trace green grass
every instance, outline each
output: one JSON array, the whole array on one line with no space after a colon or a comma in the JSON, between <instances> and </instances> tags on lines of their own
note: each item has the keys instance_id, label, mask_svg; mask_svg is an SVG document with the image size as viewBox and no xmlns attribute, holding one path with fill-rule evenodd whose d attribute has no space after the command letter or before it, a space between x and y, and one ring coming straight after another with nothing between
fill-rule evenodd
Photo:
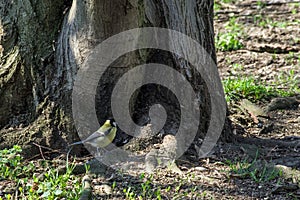
<instances>
[{"instance_id":1,"label":"green grass","mask_svg":"<svg viewBox=\"0 0 300 200\"><path fill-rule=\"evenodd\" d=\"M215 40L215 45L217 49L217 50L224 51L229 51L241 49L243 46L242 41L241 43L240 38L244 36L243 27L241 24L237 23L237 21L235 17L231 17L229 21L225 26L225 32L221 32L216 35Z\"/></svg>"},{"instance_id":2,"label":"green grass","mask_svg":"<svg viewBox=\"0 0 300 200\"><path fill-rule=\"evenodd\" d=\"M221 2L226 4L230 4L234 3L235 0L220 0Z\"/></svg>"},{"instance_id":3,"label":"green grass","mask_svg":"<svg viewBox=\"0 0 300 200\"><path fill-rule=\"evenodd\" d=\"M277 92L279 96L292 96L296 94L300 94L300 86L299 88L300 82L300 77L297 77L294 70L292 69L287 72L281 72L276 78L275 76L274 80L272 84L276 87L274 88L280 88L282 89L277 89Z\"/></svg>"},{"instance_id":4,"label":"green grass","mask_svg":"<svg viewBox=\"0 0 300 200\"><path fill-rule=\"evenodd\" d=\"M222 81L226 99L227 102L238 101L245 98L254 101L264 100L268 100L274 97L284 97L293 96L300 93L299 84L300 84L299 79L296 78L294 70L290 70L287 75L286 73L278 75L278 77L275 77L273 81L269 83L263 82L259 80L252 77L248 77L228 78ZM242 66L237 66L240 67Z\"/></svg>"},{"instance_id":5,"label":"green grass","mask_svg":"<svg viewBox=\"0 0 300 200\"><path fill-rule=\"evenodd\" d=\"M280 28L285 28L289 26L296 25L299 23L295 20L291 21L280 21L274 20L266 16L264 16L260 14L261 15L257 15L253 16L254 23L260 27L265 28L275 27Z\"/></svg>"},{"instance_id":6,"label":"green grass","mask_svg":"<svg viewBox=\"0 0 300 200\"><path fill-rule=\"evenodd\" d=\"M276 95L271 87L265 86L266 85L260 83L255 79L251 77L241 77L237 78L231 78L223 80L223 85L226 97L227 102L233 101L237 101L241 99L245 98L256 101L263 99L267 99L271 97Z\"/></svg>"},{"instance_id":7,"label":"green grass","mask_svg":"<svg viewBox=\"0 0 300 200\"><path fill-rule=\"evenodd\" d=\"M142 199L156 199L160 200L162 199L160 187L156 187L152 182L153 182L153 176L151 175L148 177L145 176L145 174L141 174L140 176L140 180L142 180L142 183L137 185L129 185L128 187L123 189L123 191L125 198L129 200Z\"/></svg>"},{"instance_id":8,"label":"green grass","mask_svg":"<svg viewBox=\"0 0 300 200\"><path fill-rule=\"evenodd\" d=\"M263 163L258 163L257 157L257 153L255 158L252 162L248 162L248 160L246 159L239 161L238 160L234 161L226 160L225 164L227 164L230 168L230 173L238 175L242 178L250 178L256 182L258 183L265 182L273 180L282 176L282 171L274 167L275 166L267 165L266 163L262 164Z\"/></svg>"},{"instance_id":9,"label":"green grass","mask_svg":"<svg viewBox=\"0 0 300 200\"><path fill-rule=\"evenodd\" d=\"M61 174L57 168L47 166L46 163L42 163L42 166L38 167L37 168L36 163L30 162L25 162L20 154L22 151L19 146L14 146L13 148L9 149L0 150L0 170L1 176L0 180L14 181L17 186L16 191L12 194L10 193L4 194L4 199L14 199L16 194L22 199L46 199L50 200L55 199L60 199L64 198L69 199L78 199L80 193L82 189L80 179L72 174L75 165L73 164L66 166L66 172ZM41 172L45 172L40 175ZM0 200L2 200L1 196Z\"/></svg>"},{"instance_id":10,"label":"green grass","mask_svg":"<svg viewBox=\"0 0 300 200\"><path fill-rule=\"evenodd\" d=\"M231 32L226 32L228 33L222 33L217 35L216 38L216 48L221 51L229 51L241 49L243 46L241 42L239 40L236 34Z\"/></svg>"},{"instance_id":11,"label":"green grass","mask_svg":"<svg viewBox=\"0 0 300 200\"><path fill-rule=\"evenodd\" d=\"M216 2L215 4L214 2L214 12L221 10L221 5L220 4Z\"/></svg>"},{"instance_id":12,"label":"green grass","mask_svg":"<svg viewBox=\"0 0 300 200\"><path fill-rule=\"evenodd\" d=\"M266 7L266 3L264 1L260 0L259 0L256 2L258 9L262 9L262 8Z\"/></svg>"},{"instance_id":13,"label":"green grass","mask_svg":"<svg viewBox=\"0 0 300 200\"><path fill-rule=\"evenodd\" d=\"M267 20L263 20L259 22L259 25L265 28L270 27L286 28L288 26L288 22L282 21L278 21L272 20L268 18L265 19Z\"/></svg>"},{"instance_id":14,"label":"green grass","mask_svg":"<svg viewBox=\"0 0 300 200\"><path fill-rule=\"evenodd\" d=\"M299 12L300 4L298 1L297 3L293 3L289 4L292 8L292 12L290 12L294 15L298 13Z\"/></svg>"},{"instance_id":15,"label":"green grass","mask_svg":"<svg viewBox=\"0 0 300 200\"><path fill-rule=\"evenodd\" d=\"M26 166L22 166L21 162L22 158L20 154L22 151L20 147L18 146L14 146L13 148L9 149L4 149L0 151L0 173L1 175L0 180L6 180L4 179L14 180L18 180L18 177L23 174L27 175L32 172L32 168L35 168L33 167L31 162L30 164Z\"/></svg>"},{"instance_id":16,"label":"green grass","mask_svg":"<svg viewBox=\"0 0 300 200\"><path fill-rule=\"evenodd\" d=\"M207 194L197 185L191 183L198 178L193 174L189 174L184 177L174 177L171 183L166 178L166 184L162 184L156 179L159 177L153 178L152 174L146 174L142 173L137 180L128 183L127 182L125 188L123 183L113 183L112 188L122 188L124 199L130 200L141 199L139 200L154 199L166 199L167 196L171 199L197 199L201 197L210 197L211 200L214 197L210 194Z\"/></svg>"}]
</instances>

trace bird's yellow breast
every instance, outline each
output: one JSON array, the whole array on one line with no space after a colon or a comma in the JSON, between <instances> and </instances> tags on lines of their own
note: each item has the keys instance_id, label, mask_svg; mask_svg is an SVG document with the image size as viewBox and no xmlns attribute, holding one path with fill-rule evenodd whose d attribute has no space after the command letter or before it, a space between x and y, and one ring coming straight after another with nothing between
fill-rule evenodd
<instances>
[{"instance_id":1,"label":"bird's yellow breast","mask_svg":"<svg viewBox=\"0 0 300 200\"><path fill-rule=\"evenodd\" d=\"M97 131L100 132L104 133L108 131L110 131L105 135L104 135L101 137L96 138L95 141L89 143L94 146L97 147L103 148L109 145L114 139L116 135L117 129L116 127L107 126L103 126Z\"/></svg>"}]
</instances>

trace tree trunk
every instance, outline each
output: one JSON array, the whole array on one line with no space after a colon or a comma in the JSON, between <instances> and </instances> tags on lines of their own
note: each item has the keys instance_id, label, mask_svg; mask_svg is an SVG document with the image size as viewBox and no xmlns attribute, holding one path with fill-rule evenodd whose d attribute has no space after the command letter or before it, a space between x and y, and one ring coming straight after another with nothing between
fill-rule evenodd
<instances>
[{"instance_id":1,"label":"tree trunk","mask_svg":"<svg viewBox=\"0 0 300 200\"><path fill-rule=\"evenodd\" d=\"M57 40L61 27L65 10L68 5L60 0L30 1L27 0L23 1L1 1L0 6L0 59L0 119L0 148L8 147L16 144L23 145L24 149L37 151L30 142L51 145L55 148L61 147L66 142L67 133L73 130L70 115L66 109L56 99L51 89L58 90L65 85L54 85L52 81L52 76L57 70L55 63L55 49L57 45Z\"/></svg>"},{"instance_id":2,"label":"tree trunk","mask_svg":"<svg viewBox=\"0 0 300 200\"><path fill-rule=\"evenodd\" d=\"M57 0L33 1L19 1L13 3L3 2L0 9L1 22L0 27L1 48L0 53L1 59L0 78L0 125L2 129L0 133L1 148L15 144L22 144L32 152L35 149L30 149L32 141L55 148L60 148L77 139L72 112L72 91L77 72L93 48L111 36L133 28L146 27L160 27L175 30L185 34L197 41L208 53L215 62L216 60L214 41L213 18L213 0L198 1L140 0L113 0L109 1L101 0L73 0L71 8L66 10L70 2ZM200 144L206 133L209 125L211 112L211 103L208 88L202 76L187 62L169 52L161 50L145 49L134 51L122 56L112 63L97 85L96 102L96 110L98 119L100 123L112 115L110 97L114 86L122 75L127 72L135 66L146 63L161 63L172 67L185 76L194 89L200 103L199 109L201 114L199 128L195 140L196 145ZM177 102L175 96L166 88L152 84L144 86L134 94L130 106L133 119L141 125L146 121L149 109L154 103L160 103L165 106L168 115L167 122L164 128L166 133L174 133L180 125L180 106ZM231 139L230 122L226 120L221 139L225 141ZM144 78L139 74L131 78ZM92 131L98 127L90 127Z\"/></svg>"}]
</instances>

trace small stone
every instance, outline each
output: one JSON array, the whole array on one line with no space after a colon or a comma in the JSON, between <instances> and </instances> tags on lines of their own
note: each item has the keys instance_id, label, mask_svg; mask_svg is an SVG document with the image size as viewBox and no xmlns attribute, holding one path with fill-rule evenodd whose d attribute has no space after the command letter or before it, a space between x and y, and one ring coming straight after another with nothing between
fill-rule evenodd
<instances>
[{"instance_id":1,"label":"small stone","mask_svg":"<svg viewBox=\"0 0 300 200\"><path fill-rule=\"evenodd\" d=\"M199 171L207 171L208 169L204 167L195 167L194 170Z\"/></svg>"},{"instance_id":2,"label":"small stone","mask_svg":"<svg viewBox=\"0 0 300 200\"><path fill-rule=\"evenodd\" d=\"M259 122L257 125L258 128L262 128L263 127L263 123Z\"/></svg>"},{"instance_id":3,"label":"small stone","mask_svg":"<svg viewBox=\"0 0 300 200\"><path fill-rule=\"evenodd\" d=\"M94 193L98 195L107 195L112 194L112 190L111 186L104 184L102 185L95 185L94 188Z\"/></svg>"}]
</instances>

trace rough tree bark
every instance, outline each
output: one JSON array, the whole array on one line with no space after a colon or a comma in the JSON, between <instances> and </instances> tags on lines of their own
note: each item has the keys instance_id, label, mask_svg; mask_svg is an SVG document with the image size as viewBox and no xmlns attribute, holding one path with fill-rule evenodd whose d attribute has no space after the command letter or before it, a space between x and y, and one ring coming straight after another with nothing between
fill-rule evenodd
<instances>
[{"instance_id":1,"label":"rough tree bark","mask_svg":"<svg viewBox=\"0 0 300 200\"><path fill-rule=\"evenodd\" d=\"M216 62L214 43L213 16L213 0L186 1L154 0L87 0L59 1L61 0L27 1L19 0L14 2L5 0L0 7L0 48L0 78L0 129L0 149L15 144L21 144L32 152L32 141L55 148L60 148L77 139L72 117L71 93L76 74L86 57L93 48L102 41L113 35L129 29L150 26L167 28L179 31L186 34L199 42ZM97 111L100 123L111 114L109 94L111 94L114 83L126 72L136 65L148 62L156 62L166 64L181 72L192 84L196 92L201 98L200 102L201 122L196 140L203 138L208 126L210 111L209 96L204 82L199 74L187 63L167 52L154 50L144 50L124 55L111 65L107 72L109 76L98 87L96 99ZM135 109L133 116L138 123L146 114L145 104L150 105L158 99L167 106L174 97L162 88L151 85L142 88L132 104ZM166 130L170 132L174 131L178 123L178 110L176 103L170 106L171 112ZM231 138L230 124L227 120L221 139L225 141ZM154 95L144 95L149 92L160 91Z\"/></svg>"}]
</instances>

